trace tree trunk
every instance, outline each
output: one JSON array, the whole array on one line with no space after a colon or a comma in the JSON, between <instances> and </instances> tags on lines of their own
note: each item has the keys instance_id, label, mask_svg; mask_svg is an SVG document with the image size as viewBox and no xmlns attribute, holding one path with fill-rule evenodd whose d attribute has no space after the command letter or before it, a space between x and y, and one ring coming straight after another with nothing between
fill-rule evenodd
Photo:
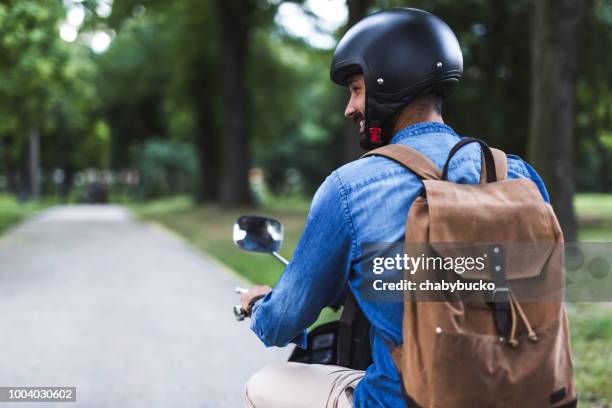
<instances>
[{"instance_id":1,"label":"tree trunk","mask_svg":"<svg viewBox=\"0 0 612 408\"><path fill-rule=\"evenodd\" d=\"M358 159L364 153L359 144L359 137L358 128L351 120L346 120L343 125L342 130L342 164ZM347 0L348 10L348 20L345 28L345 32L356 23L365 17L368 9L372 4L372 0ZM339 112L343 115L348 101L346 92L343 92L340 101L340 108Z\"/></svg>"},{"instance_id":2,"label":"tree trunk","mask_svg":"<svg viewBox=\"0 0 612 408\"><path fill-rule=\"evenodd\" d=\"M14 154L13 149L15 148L14 144L15 144L12 136L5 136L2 140L2 151L3 149L2 161L4 169L4 173L6 180L6 187L7 191L13 194L17 195L19 190L18 179L18 172L16 168L17 167L14 158Z\"/></svg>"},{"instance_id":3,"label":"tree trunk","mask_svg":"<svg viewBox=\"0 0 612 408\"><path fill-rule=\"evenodd\" d=\"M223 138L223 173L221 189L221 203L228 206L249 205L253 203L248 181L248 171L250 167L249 146L248 142L247 93L245 87L245 65L249 32L252 25L251 17L254 6L253 1L237 0L215 0L215 10L219 32L221 68L221 91L223 111L223 133L215 136Z\"/></svg>"},{"instance_id":4,"label":"tree trunk","mask_svg":"<svg viewBox=\"0 0 612 408\"><path fill-rule=\"evenodd\" d=\"M39 133L37 127L32 127L29 137L29 167L30 189L30 195L32 199L38 199L40 196L40 146Z\"/></svg>"},{"instance_id":5,"label":"tree trunk","mask_svg":"<svg viewBox=\"0 0 612 408\"><path fill-rule=\"evenodd\" d=\"M218 141L214 133L204 129L198 133L195 145L198 162L198 186L195 192L195 201L199 204L206 202L218 201L220 198L220 167L218 161Z\"/></svg>"},{"instance_id":6,"label":"tree trunk","mask_svg":"<svg viewBox=\"0 0 612 408\"><path fill-rule=\"evenodd\" d=\"M599 139L596 139L596 151L598 158L597 181L597 190L602 193L607 193L610 184L609 181L609 161L610 161L608 149Z\"/></svg>"},{"instance_id":7,"label":"tree trunk","mask_svg":"<svg viewBox=\"0 0 612 408\"><path fill-rule=\"evenodd\" d=\"M577 223L572 201L575 190L574 158L573 154L575 146L574 135L574 121L575 89L579 46L584 27L592 12L593 0L533 0L534 16L532 23L531 99L528 154L529 159L541 175L547 186L554 207L564 232L566 242L575 241L577 236Z\"/></svg>"},{"instance_id":8,"label":"tree trunk","mask_svg":"<svg viewBox=\"0 0 612 408\"><path fill-rule=\"evenodd\" d=\"M197 175L197 187L195 190L195 201L199 204L206 202L214 202L220 199L221 172L219 156L221 152L223 132L219 132L219 127L216 121L215 112L214 108L212 104L211 92L201 92L202 89L210 89L212 84L208 83L213 76L208 71L208 67L199 67L204 73L201 78L194 83L192 89L195 91L192 96L196 128L194 138L198 164Z\"/></svg>"},{"instance_id":9,"label":"tree trunk","mask_svg":"<svg viewBox=\"0 0 612 408\"><path fill-rule=\"evenodd\" d=\"M70 193L72 189L74 177L75 172L73 166L68 163L63 166L64 176L60 185L60 198L63 203L67 203L70 197Z\"/></svg>"},{"instance_id":10,"label":"tree trunk","mask_svg":"<svg viewBox=\"0 0 612 408\"><path fill-rule=\"evenodd\" d=\"M608 190L610 185L609 181L610 167L609 163L610 161L609 152L607 147L598 136L595 140L598 157L598 191L604 193L609 192ZM601 128L605 129L612 125L612 106L608 105L606 108L606 112L602 121L603 122Z\"/></svg>"}]
</instances>

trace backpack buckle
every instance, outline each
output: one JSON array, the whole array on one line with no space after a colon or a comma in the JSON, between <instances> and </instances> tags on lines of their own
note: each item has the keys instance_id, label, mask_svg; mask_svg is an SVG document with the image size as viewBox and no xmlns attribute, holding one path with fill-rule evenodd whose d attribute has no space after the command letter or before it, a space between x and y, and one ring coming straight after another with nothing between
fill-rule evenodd
<instances>
[{"instance_id":1,"label":"backpack buckle","mask_svg":"<svg viewBox=\"0 0 612 408\"><path fill-rule=\"evenodd\" d=\"M510 311L510 295L508 287L500 287L494 289L492 295L491 302L488 303L492 310L495 327L500 335L504 336L510 331L512 318Z\"/></svg>"},{"instance_id":2,"label":"backpack buckle","mask_svg":"<svg viewBox=\"0 0 612 408\"><path fill-rule=\"evenodd\" d=\"M491 302L495 304L500 304L497 306L504 308L509 308L509 288L507 287L502 287L498 288L496 287L493 291L491 298Z\"/></svg>"}]
</instances>

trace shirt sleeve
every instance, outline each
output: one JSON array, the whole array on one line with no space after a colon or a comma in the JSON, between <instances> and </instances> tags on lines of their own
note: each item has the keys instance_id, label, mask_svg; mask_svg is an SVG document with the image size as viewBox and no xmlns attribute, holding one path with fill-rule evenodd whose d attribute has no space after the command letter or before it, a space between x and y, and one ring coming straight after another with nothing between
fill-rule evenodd
<instances>
[{"instance_id":1,"label":"shirt sleeve","mask_svg":"<svg viewBox=\"0 0 612 408\"><path fill-rule=\"evenodd\" d=\"M550 203L549 195L542 179L533 167L516 155L508 154L508 178L529 178L536 184L544 200L548 203Z\"/></svg>"},{"instance_id":2,"label":"shirt sleeve","mask_svg":"<svg viewBox=\"0 0 612 408\"><path fill-rule=\"evenodd\" d=\"M322 184L315 195L306 222L305 229L294 252L293 258L285 269L273 290L253 306L251 321L251 328L266 346L284 346L292 341L302 348L306 348L306 329L315 322L324 307L339 303L346 289L350 271L352 250L352 234L348 222L348 207L338 175L334 172Z\"/></svg>"}]
</instances>

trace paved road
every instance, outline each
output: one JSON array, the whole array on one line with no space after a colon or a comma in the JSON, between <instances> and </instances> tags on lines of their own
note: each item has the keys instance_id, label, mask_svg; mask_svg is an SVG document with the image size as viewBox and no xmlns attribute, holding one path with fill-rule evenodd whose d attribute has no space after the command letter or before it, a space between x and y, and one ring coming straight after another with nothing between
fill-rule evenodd
<instances>
[{"instance_id":1,"label":"paved road","mask_svg":"<svg viewBox=\"0 0 612 408\"><path fill-rule=\"evenodd\" d=\"M214 261L204 256L163 230L131 219L125 208L110 206L71 206L50 209L0 238L0 386L77 386L77 402L64 404L44 403L19 403L17 407L241 407L243 382L256 370L269 362L285 359L289 349L265 349L248 329L247 323L236 323L230 309L237 299L232 290L239 280ZM1 407L15 404L0 403Z\"/></svg>"}]
</instances>

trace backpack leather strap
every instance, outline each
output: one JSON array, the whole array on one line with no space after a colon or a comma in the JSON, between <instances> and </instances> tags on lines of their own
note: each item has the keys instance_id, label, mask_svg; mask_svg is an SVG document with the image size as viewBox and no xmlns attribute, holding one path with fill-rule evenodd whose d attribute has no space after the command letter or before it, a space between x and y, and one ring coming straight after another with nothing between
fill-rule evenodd
<instances>
[{"instance_id":1,"label":"backpack leather strap","mask_svg":"<svg viewBox=\"0 0 612 408\"><path fill-rule=\"evenodd\" d=\"M337 365L343 367L350 367L351 360L350 362L352 339L352 327L357 315L358 306L350 288L349 289L343 307L342 313L338 323L337 352Z\"/></svg>"},{"instance_id":2,"label":"backpack leather strap","mask_svg":"<svg viewBox=\"0 0 612 408\"><path fill-rule=\"evenodd\" d=\"M415 149L401 144L391 144L368 152L361 157L376 156L383 156L392 160L406 167L412 171L422 179L427 180L441 180L442 172L430 159Z\"/></svg>"},{"instance_id":3,"label":"backpack leather strap","mask_svg":"<svg viewBox=\"0 0 612 408\"><path fill-rule=\"evenodd\" d=\"M495 164L495 170L497 178L497 181L501 181L507 179L507 158L505 152L495 148L491 148ZM481 165L481 169L480 184L485 184L487 179L486 174L486 166ZM481 153L481 163L485 162L484 161L484 157Z\"/></svg>"}]
</instances>

